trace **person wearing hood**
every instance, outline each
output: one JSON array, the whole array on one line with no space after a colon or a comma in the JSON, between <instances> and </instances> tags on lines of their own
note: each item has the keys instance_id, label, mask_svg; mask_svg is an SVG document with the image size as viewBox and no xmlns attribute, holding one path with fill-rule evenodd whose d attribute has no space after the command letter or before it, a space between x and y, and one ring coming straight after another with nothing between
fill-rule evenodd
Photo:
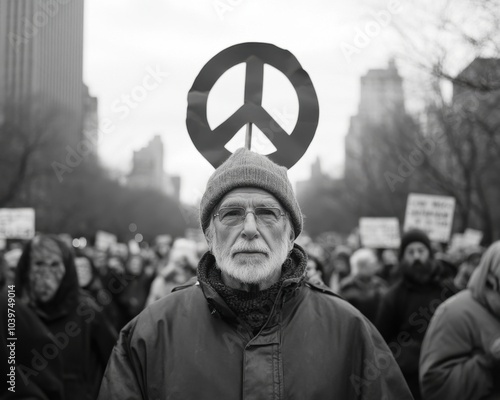
<instances>
[{"instance_id":1,"label":"person wearing hood","mask_svg":"<svg viewBox=\"0 0 500 400\"><path fill-rule=\"evenodd\" d=\"M117 332L123 326L121 318L121 310L113 297L113 286L110 285L108 288L104 288L100 275L92 259L88 256L80 252L75 258L75 263L79 285L81 289L90 294L97 304L102 307L107 320Z\"/></svg>"},{"instance_id":2,"label":"person wearing hood","mask_svg":"<svg viewBox=\"0 0 500 400\"><path fill-rule=\"evenodd\" d=\"M399 251L399 256L402 278L389 289L380 303L375 324L391 349L402 371L415 399L422 399L419 384L419 362L420 350L424 336L431 318L437 307L444 301L455 293L453 285L446 286L441 279L439 266L434 259L430 240L425 232L418 230L410 230L403 235Z\"/></svg>"},{"instance_id":3,"label":"person wearing hood","mask_svg":"<svg viewBox=\"0 0 500 400\"><path fill-rule=\"evenodd\" d=\"M145 262L140 254L132 254L127 261L126 266L126 271L130 277L133 277L121 295L122 301L126 306L127 316L128 320L132 319L140 313L144 308L155 275L146 273Z\"/></svg>"},{"instance_id":4,"label":"person wearing hood","mask_svg":"<svg viewBox=\"0 0 500 400\"><path fill-rule=\"evenodd\" d=\"M375 252L371 249L366 248L362 248L355 251L350 259L351 271L351 275L345 278L341 281L339 294L355 307L373 323L377 313L379 303L381 298L387 291L387 283L381 278L376 275L380 268L379 262Z\"/></svg>"},{"instance_id":5,"label":"person wearing hood","mask_svg":"<svg viewBox=\"0 0 500 400\"><path fill-rule=\"evenodd\" d=\"M20 258L16 273L16 297L19 303L27 306L38 319L38 325L43 328L45 335L50 337L52 342L40 348L34 339L41 332L32 332L19 339L19 343L32 349L33 356L30 365L17 365L17 368L22 368L28 380L33 376L37 376L40 365L50 366L56 362L62 362L60 378L62 383L64 399L79 400L90 400L96 397L102 375L116 338L116 333L106 321L101 308L89 295L80 290L73 255L69 248L53 235L38 235L27 243Z\"/></svg>"},{"instance_id":6,"label":"person wearing hood","mask_svg":"<svg viewBox=\"0 0 500 400\"><path fill-rule=\"evenodd\" d=\"M446 400L450 399L473 400L500 400L500 240L489 247L468 283L467 289L463 290L440 305L431 321L423 343L420 361L420 375L422 391L426 400Z\"/></svg>"},{"instance_id":7,"label":"person wearing hood","mask_svg":"<svg viewBox=\"0 0 500 400\"><path fill-rule=\"evenodd\" d=\"M245 149L239 149L215 171L209 180L200 205L200 222L210 249L199 262L196 278L149 306L123 329L108 364L99 395L100 400L179 399L318 399L389 399L400 400L411 399L411 395L390 351L373 325L349 304L326 288L305 281L307 256L304 250L293 242L302 230L303 218L285 168L278 166L266 157Z\"/></svg>"}]
</instances>

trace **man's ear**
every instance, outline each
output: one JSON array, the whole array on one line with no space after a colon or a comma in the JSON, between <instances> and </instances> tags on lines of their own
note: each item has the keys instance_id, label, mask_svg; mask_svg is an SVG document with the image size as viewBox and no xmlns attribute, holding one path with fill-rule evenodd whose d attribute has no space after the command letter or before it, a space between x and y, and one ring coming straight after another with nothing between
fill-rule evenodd
<instances>
[{"instance_id":1,"label":"man's ear","mask_svg":"<svg viewBox=\"0 0 500 400\"><path fill-rule=\"evenodd\" d=\"M290 253L292 251L294 244L295 235L294 230L290 224L289 235L289 241L288 252Z\"/></svg>"}]
</instances>

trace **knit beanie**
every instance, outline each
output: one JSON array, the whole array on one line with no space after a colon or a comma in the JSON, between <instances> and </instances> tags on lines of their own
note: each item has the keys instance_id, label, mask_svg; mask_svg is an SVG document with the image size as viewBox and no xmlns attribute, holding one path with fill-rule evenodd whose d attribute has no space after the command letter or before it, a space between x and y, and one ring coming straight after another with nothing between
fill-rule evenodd
<instances>
[{"instance_id":1,"label":"knit beanie","mask_svg":"<svg viewBox=\"0 0 500 400\"><path fill-rule=\"evenodd\" d=\"M430 239L426 233L420 230L416 229L412 229L403 234L401 241L399 252L399 259L402 260L406 247L412 243L419 242L426 246L429 251L431 257L433 253Z\"/></svg>"},{"instance_id":2,"label":"knit beanie","mask_svg":"<svg viewBox=\"0 0 500 400\"><path fill-rule=\"evenodd\" d=\"M296 238L301 232L303 224L303 217L298 203L287 175L287 169L274 163L267 157L244 148L240 148L218 167L209 179L206 189L200 204L200 218L202 230L205 231L209 225L215 207L227 193L236 188L253 187L262 189L275 196L290 215Z\"/></svg>"}]
</instances>

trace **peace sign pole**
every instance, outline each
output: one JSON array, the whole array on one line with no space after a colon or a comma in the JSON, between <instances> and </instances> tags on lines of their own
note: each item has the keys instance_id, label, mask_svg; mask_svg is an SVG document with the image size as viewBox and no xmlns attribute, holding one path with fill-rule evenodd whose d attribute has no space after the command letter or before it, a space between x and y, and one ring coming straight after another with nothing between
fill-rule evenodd
<instances>
[{"instance_id":1,"label":"peace sign pole","mask_svg":"<svg viewBox=\"0 0 500 400\"><path fill-rule=\"evenodd\" d=\"M250 121L247 125L245 141L245 148L249 150L251 150L252 131L252 124Z\"/></svg>"}]
</instances>

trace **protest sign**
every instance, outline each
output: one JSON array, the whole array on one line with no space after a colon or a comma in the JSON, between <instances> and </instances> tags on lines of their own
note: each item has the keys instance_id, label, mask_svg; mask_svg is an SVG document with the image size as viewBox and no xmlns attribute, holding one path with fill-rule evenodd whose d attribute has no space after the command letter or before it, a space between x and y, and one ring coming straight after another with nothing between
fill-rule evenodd
<instances>
[{"instance_id":1,"label":"protest sign","mask_svg":"<svg viewBox=\"0 0 500 400\"><path fill-rule=\"evenodd\" d=\"M397 218L371 218L365 217L360 219L359 224L361 242L364 247L375 248L394 249L400 247L400 237L399 222Z\"/></svg>"},{"instance_id":2,"label":"protest sign","mask_svg":"<svg viewBox=\"0 0 500 400\"><path fill-rule=\"evenodd\" d=\"M404 231L416 228L425 231L433 241L445 243L449 241L452 227L455 205L455 199L452 197L410 193L408 197L405 216Z\"/></svg>"},{"instance_id":3,"label":"protest sign","mask_svg":"<svg viewBox=\"0 0 500 400\"><path fill-rule=\"evenodd\" d=\"M117 237L113 234L103 231L99 230L96 234L95 245L96 248L100 250L104 251L108 250L111 246L114 246L117 242Z\"/></svg>"},{"instance_id":4,"label":"protest sign","mask_svg":"<svg viewBox=\"0 0 500 400\"><path fill-rule=\"evenodd\" d=\"M30 239L34 237L35 233L35 210L32 208L2 208L0 211L0 238L7 239Z\"/></svg>"},{"instance_id":5,"label":"protest sign","mask_svg":"<svg viewBox=\"0 0 500 400\"><path fill-rule=\"evenodd\" d=\"M225 49L212 58L201 70L188 94L188 105L186 123L189 134L198 151L216 168L232 154L224 147L242 127L247 126L247 134L246 147L251 149L249 136L253 123L270 140L277 150L267 156L275 163L290 168L302 157L314 137L319 118L319 102L312 81L292 53L267 43L242 43ZM262 105L264 76L264 65L273 67L285 75L295 90L297 95L299 106L298 120L291 134L287 133L270 115ZM234 114L214 129L210 127L207 115L207 105L209 94L216 82L227 70L241 63L246 63L244 103Z\"/></svg>"}]
</instances>

